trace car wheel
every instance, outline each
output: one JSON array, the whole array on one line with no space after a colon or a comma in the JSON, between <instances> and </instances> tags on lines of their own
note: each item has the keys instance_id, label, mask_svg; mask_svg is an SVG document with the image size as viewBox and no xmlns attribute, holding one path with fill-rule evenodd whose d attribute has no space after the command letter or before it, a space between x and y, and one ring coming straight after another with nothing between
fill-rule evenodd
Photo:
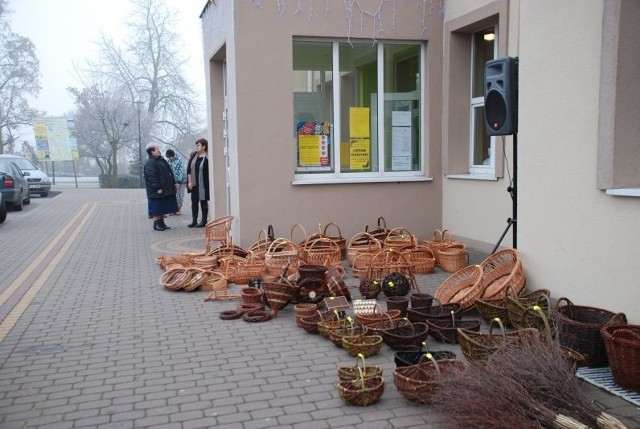
<instances>
[{"instance_id":1,"label":"car wheel","mask_svg":"<svg viewBox=\"0 0 640 429\"><path fill-rule=\"evenodd\" d=\"M0 204L0 223L2 223L6 220L7 214L7 208L5 203L3 202L5 201L1 201Z\"/></svg>"},{"instance_id":2,"label":"car wheel","mask_svg":"<svg viewBox=\"0 0 640 429\"><path fill-rule=\"evenodd\" d=\"M25 205L29 205L31 201L30 196L27 197L27 198L23 200L23 204Z\"/></svg>"}]
</instances>

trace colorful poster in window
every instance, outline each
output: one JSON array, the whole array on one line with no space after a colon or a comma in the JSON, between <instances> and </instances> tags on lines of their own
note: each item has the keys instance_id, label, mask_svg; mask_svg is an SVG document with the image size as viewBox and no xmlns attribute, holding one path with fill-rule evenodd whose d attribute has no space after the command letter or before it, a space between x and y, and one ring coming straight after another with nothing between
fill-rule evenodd
<instances>
[{"instance_id":1,"label":"colorful poster in window","mask_svg":"<svg viewBox=\"0 0 640 429\"><path fill-rule=\"evenodd\" d=\"M300 167L321 166L329 166L329 158L328 154L329 148L329 136L325 135L300 135L298 138L298 151L299 155L298 164Z\"/></svg>"},{"instance_id":2,"label":"colorful poster in window","mask_svg":"<svg viewBox=\"0 0 640 429\"><path fill-rule=\"evenodd\" d=\"M370 161L370 139L350 139L349 168L352 170L368 170L371 168Z\"/></svg>"},{"instance_id":3,"label":"colorful poster in window","mask_svg":"<svg viewBox=\"0 0 640 429\"><path fill-rule=\"evenodd\" d=\"M312 122L298 121L296 125L298 152L298 171L331 171L330 154L330 137L331 127L329 122Z\"/></svg>"},{"instance_id":4,"label":"colorful poster in window","mask_svg":"<svg viewBox=\"0 0 640 429\"><path fill-rule=\"evenodd\" d=\"M366 107L350 107L349 126L349 134L350 138L363 138L370 139L370 108Z\"/></svg>"}]
</instances>

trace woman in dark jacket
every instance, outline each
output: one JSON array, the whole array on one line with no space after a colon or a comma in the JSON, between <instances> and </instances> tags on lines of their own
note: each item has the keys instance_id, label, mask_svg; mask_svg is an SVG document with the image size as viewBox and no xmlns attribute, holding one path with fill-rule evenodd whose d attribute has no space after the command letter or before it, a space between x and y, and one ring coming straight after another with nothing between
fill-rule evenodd
<instances>
[{"instance_id":1,"label":"woman in dark jacket","mask_svg":"<svg viewBox=\"0 0 640 429\"><path fill-rule=\"evenodd\" d=\"M154 230L159 231L163 231L170 228L164 222L164 215L177 212L177 207L175 181L170 165L161 155L160 147L153 143L149 143L145 149L149 157L144 166L144 177L147 196L149 203L149 212L154 221Z\"/></svg>"},{"instance_id":2,"label":"woman in dark jacket","mask_svg":"<svg viewBox=\"0 0 640 429\"><path fill-rule=\"evenodd\" d=\"M187 168L187 192L191 193L192 213L192 223L187 226L191 228L196 227L205 227L207 222L208 212L208 202L210 198L209 185L209 176L207 152L208 152L208 141L204 138L200 138L195 143L196 150L190 157ZM199 205L202 212L202 218L199 224L197 221Z\"/></svg>"}]
</instances>

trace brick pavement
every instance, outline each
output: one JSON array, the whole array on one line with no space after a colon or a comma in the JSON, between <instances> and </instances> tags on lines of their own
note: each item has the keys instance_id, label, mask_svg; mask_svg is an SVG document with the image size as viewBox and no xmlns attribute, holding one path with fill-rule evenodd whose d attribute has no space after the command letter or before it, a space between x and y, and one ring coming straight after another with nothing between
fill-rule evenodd
<instances>
[{"instance_id":1,"label":"brick pavement","mask_svg":"<svg viewBox=\"0 0 640 429\"><path fill-rule=\"evenodd\" d=\"M383 366L387 389L379 403L365 408L345 406L336 390L336 366L352 364L354 359L325 339L308 334L295 326L292 307L284 308L274 320L260 324L219 320L219 311L235 308L235 302L202 302L205 292L184 293L167 291L157 284L161 271L154 259L160 254L203 248L202 230L187 229L190 215L168 217L167 222L173 229L162 233L154 232L146 215L146 200L142 190L107 190L66 188L55 198L37 199L22 213L9 212L9 221L0 226L0 241L16 248L16 254L3 252L0 313L4 320L0 332L0 428L75 428L86 427L115 428L178 428L217 427L249 429L267 427L315 428L350 427L383 428L442 427L437 415L426 408L407 403L398 393L392 381L393 352L387 347L367 362ZM631 427L640 427L640 411L629 403L585 383L585 389L612 414L625 417ZM447 274L439 273L418 278L423 291L433 291ZM432 349L446 348L432 341ZM482 256L472 253L472 263Z\"/></svg>"}]
</instances>

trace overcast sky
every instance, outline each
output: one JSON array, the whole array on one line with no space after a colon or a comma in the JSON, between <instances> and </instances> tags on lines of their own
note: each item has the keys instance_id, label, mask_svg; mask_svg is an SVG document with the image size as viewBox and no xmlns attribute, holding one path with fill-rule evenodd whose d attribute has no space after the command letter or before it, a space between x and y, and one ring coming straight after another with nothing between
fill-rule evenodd
<instances>
[{"instance_id":1,"label":"overcast sky","mask_svg":"<svg viewBox=\"0 0 640 429\"><path fill-rule=\"evenodd\" d=\"M74 64L81 64L87 59L93 58L101 29L118 41L125 30L123 25L131 8L129 0L8 0L9 8L14 11L10 16L11 28L15 33L29 38L36 46L36 54L40 62L41 82L42 89L37 99L32 101L32 107L46 111L49 116L63 115L74 109L73 100L66 90L67 87L80 87L74 68ZM182 42L190 59L185 75L199 93L204 95L204 69L202 56L201 25L199 16L207 0L164 0L170 8L178 11L179 26L174 30L182 36Z\"/></svg>"}]
</instances>

